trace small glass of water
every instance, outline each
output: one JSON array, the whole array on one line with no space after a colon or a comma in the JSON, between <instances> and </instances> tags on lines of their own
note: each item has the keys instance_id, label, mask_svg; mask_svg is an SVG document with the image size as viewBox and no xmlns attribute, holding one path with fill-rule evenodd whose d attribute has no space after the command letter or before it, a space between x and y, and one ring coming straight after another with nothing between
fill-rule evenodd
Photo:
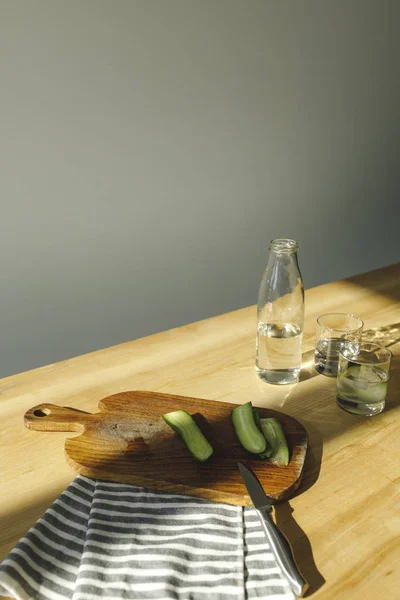
<instances>
[{"instance_id":1,"label":"small glass of water","mask_svg":"<svg viewBox=\"0 0 400 600\"><path fill-rule=\"evenodd\" d=\"M337 380L337 404L343 409L351 413L367 416L371 416L381 413L385 406L388 379L392 353L386 348L374 343L362 343L356 353L352 354L339 352L339 364Z\"/></svg>"},{"instance_id":2,"label":"small glass of water","mask_svg":"<svg viewBox=\"0 0 400 600\"><path fill-rule=\"evenodd\" d=\"M315 356L314 361L317 372L329 377L336 377L338 371L339 351L353 354L357 352L361 341L362 332L364 324L362 320L351 314L335 313L320 315L317 320L317 326Z\"/></svg>"}]
</instances>

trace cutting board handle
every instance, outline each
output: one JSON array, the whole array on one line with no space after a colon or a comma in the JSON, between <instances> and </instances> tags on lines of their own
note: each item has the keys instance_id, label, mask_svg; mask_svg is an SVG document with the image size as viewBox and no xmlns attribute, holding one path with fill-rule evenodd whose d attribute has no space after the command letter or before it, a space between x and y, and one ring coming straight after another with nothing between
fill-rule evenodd
<instances>
[{"instance_id":1,"label":"cutting board handle","mask_svg":"<svg viewBox=\"0 0 400 600\"><path fill-rule=\"evenodd\" d=\"M42 431L78 431L83 429L85 424L93 420L95 415L67 407L63 407L51 404L45 403L36 406L28 410L24 416L24 423L27 428Z\"/></svg>"}]
</instances>

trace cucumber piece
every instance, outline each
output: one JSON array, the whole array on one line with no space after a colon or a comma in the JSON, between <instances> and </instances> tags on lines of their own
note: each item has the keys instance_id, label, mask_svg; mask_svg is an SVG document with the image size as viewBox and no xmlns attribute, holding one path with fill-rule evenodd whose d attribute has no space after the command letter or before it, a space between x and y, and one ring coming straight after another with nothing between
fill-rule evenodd
<instances>
[{"instance_id":1,"label":"cucumber piece","mask_svg":"<svg viewBox=\"0 0 400 600\"><path fill-rule=\"evenodd\" d=\"M261 423L262 431L267 441L270 445L272 449L272 452L270 456L271 461L280 466L285 466L289 464L289 450L286 438L280 423L277 418L262 418Z\"/></svg>"},{"instance_id":2,"label":"cucumber piece","mask_svg":"<svg viewBox=\"0 0 400 600\"><path fill-rule=\"evenodd\" d=\"M161 415L162 417L167 424L177 433L181 436L189 451L196 460L203 462L210 458L213 453L213 449L190 414L183 410L178 410Z\"/></svg>"},{"instance_id":3,"label":"cucumber piece","mask_svg":"<svg viewBox=\"0 0 400 600\"><path fill-rule=\"evenodd\" d=\"M266 447L265 451L259 454L260 458L263 459L269 459L271 458L273 454L273 450L268 440L266 438Z\"/></svg>"},{"instance_id":4,"label":"cucumber piece","mask_svg":"<svg viewBox=\"0 0 400 600\"><path fill-rule=\"evenodd\" d=\"M263 459L270 458L272 454L272 448L268 441L266 439L266 447L264 451L258 455ZM257 408L253 408L253 415L255 423L258 429L262 432L261 420L259 411Z\"/></svg>"},{"instance_id":5,"label":"cucumber piece","mask_svg":"<svg viewBox=\"0 0 400 600\"><path fill-rule=\"evenodd\" d=\"M258 409L253 407L253 409L252 407L254 421L257 427L260 431L262 431L261 426L260 414Z\"/></svg>"},{"instance_id":6,"label":"cucumber piece","mask_svg":"<svg viewBox=\"0 0 400 600\"><path fill-rule=\"evenodd\" d=\"M249 402L237 407L232 412L231 417L236 434L242 446L251 453L259 454L265 451L266 447L266 441L263 434L258 428L254 420L252 404L253 403Z\"/></svg>"}]
</instances>

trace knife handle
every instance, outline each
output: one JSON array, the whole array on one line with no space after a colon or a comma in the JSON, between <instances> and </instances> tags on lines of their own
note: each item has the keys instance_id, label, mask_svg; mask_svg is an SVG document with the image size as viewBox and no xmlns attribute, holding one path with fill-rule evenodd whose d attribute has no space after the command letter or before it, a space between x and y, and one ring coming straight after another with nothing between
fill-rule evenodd
<instances>
[{"instance_id":1,"label":"knife handle","mask_svg":"<svg viewBox=\"0 0 400 600\"><path fill-rule=\"evenodd\" d=\"M274 555L279 565L289 582L292 590L298 597L303 597L309 586L300 573L295 563L291 548L288 542L282 533L275 524L272 519L269 512L265 510L257 510L267 538Z\"/></svg>"}]
</instances>

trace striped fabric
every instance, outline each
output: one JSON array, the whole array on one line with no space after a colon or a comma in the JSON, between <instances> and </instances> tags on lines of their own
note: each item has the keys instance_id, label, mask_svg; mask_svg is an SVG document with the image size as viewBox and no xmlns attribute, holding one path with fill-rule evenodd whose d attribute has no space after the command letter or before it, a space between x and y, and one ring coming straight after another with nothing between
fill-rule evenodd
<instances>
[{"instance_id":1,"label":"striped fabric","mask_svg":"<svg viewBox=\"0 0 400 600\"><path fill-rule=\"evenodd\" d=\"M0 595L14 597L20 600L34 599L55 600L113 600L117 598L144 600L251 600L255 598L273 600L293 600L294 596L273 557L267 544L256 513L251 509L216 503L192 497L153 492L137 487L92 480L79 475L17 545L0 566Z\"/></svg>"}]
</instances>

